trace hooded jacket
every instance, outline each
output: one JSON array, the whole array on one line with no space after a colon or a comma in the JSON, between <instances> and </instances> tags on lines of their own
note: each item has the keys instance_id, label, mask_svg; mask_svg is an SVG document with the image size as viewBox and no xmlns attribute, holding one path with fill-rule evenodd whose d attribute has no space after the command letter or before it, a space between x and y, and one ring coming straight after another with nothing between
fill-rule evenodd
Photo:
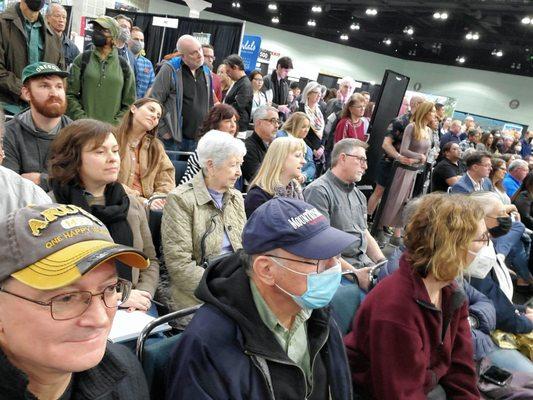
<instances>
[{"instance_id":1,"label":"hooded jacket","mask_svg":"<svg viewBox=\"0 0 533 400\"><path fill-rule=\"evenodd\" d=\"M33 126L30 126L24 122L23 114L32 112L29 109L18 114L11 120L5 124L4 146L5 158L2 165L14 171L19 174L34 172L41 172L41 181L40 185L46 192L49 188L47 170L47 165L50 145L57 135L52 135ZM73 121L64 114L61 118L59 130L64 128Z\"/></svg>"},{"instance_id":2,"label":"hooded jacket","mask_svg":"<svg viewBox=\"0 0 533 400\"><path fill-rule=\"evenodd\" d=\"M22 104L20 97L22 85L21 79L22 71L28 64L27 41L25 30L21 19L18 12L20 5L18 3L6 9L6 11L0 14L0 102L5 102L11 104ZM60 69L65 70L65 64L62 49L61 39L50 28L41 14L39 14L39 19L42 25L41 32L44 47L41 61L52 63L58 66Z\"/></svg>"},{"instance_id":3,"label":"hooded jacket","mask_svg":"<svg viewBox=\"0 0 533 400\"><path fill-rule=\"evenodd\" d=\"M285 353L272 333L262 321L254 305L248 276L245 270L242 252L228 256L208 267L195 293L197 297L206 304L199 309L171 355L169 369L167 399L274 399L284 400L309 399L352 399L350 375L339 329L327 309L314 310L307 324L308 341L313 374L313 392L307 396L304 373Z\"/></svg>"}]
</instances>

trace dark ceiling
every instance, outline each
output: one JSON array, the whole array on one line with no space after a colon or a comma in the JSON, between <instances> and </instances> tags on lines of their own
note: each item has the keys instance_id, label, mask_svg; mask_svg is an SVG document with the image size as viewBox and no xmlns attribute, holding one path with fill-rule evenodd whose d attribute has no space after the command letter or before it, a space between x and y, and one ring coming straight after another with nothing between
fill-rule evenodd
<instances>
[{"instance_id":1,"label":"dark ceiling","mask_svg":"<svg viewBox=\"0 0 533 400\"><path fill-rule=\"evenodd\" d=\"M533 0L471 0L425 1L368 0L356 1L347 0L331 2L325 1L287 0L265 1L241 0L211 0L212 6L205 10L329 41L405 59L501 72L518 75L533 76L533 23L523 24L522 19L528 15L533 20ZM448 18L444 20L434 18L434 12L448 12ZM470 32L479 33L479 40L466 40L465 35ZM375 8L378 12L374 17L366 14L367 8ZM415 30L412 37L403 32L409 25ZM315 13L311 10L314 5L321 5L322 13ZM310 18L316 21L316 27L307 26ZM360 30L349 29L351 24L359 24ZM270 2L276 4L277 10L268 9ZM272 23L272 17L279 17L279 24ZM348 40L340 40L341 34L348 34ZM386 38L391 40L390 46L383 43ZM460 57L466 58L463 64L457 62ZM504 54L499 57L493 54L499 51ZM239 3L240 7L234 7L231 3ZM318 57L321 48L316 48Z\"/></svg>"}]
</instances>

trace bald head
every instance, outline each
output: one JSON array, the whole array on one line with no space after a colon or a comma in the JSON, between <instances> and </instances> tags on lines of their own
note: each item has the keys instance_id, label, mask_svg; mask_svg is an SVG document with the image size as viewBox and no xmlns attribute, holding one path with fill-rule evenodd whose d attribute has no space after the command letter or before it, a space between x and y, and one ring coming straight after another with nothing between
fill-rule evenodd
<instances>
[{"instance_id":1,"label":"bald head","mask_svg":"<svg viewBox=\"0 0 533 400\"><path fill-rule=\"evenodd\" d=\"M181 54L183 62L194 72L197 69L204 64L204 59L202 47L200 43L197 39L190 35L183 35L178 39L177 44L177 49Z\"/></svg>"},{"instance_id":2,"label":"bald head","mask_svg":"<svg viewBox=\"0 0 533 400\"><path fill-rule=\"evenodd\" d=\"M59 35L63 33L66 27L67 19L67 13L65 9L61 4L55 3L51 3L47 10L46 14L46 18L48 23L53 30Z\"/></svg>"},{"instance_id":3,"label":"bald head","mask_svg":"<svg viewBox=\"0 0 533 400\"><path fill-rule=\"evenodd\" d=\"M425 100L426 99L422 96L419 95L415 95L411 97L409 105L411 105L410 106L411 113L414 113L420 104L422 104Z\"/></svg>"}]
</instances>

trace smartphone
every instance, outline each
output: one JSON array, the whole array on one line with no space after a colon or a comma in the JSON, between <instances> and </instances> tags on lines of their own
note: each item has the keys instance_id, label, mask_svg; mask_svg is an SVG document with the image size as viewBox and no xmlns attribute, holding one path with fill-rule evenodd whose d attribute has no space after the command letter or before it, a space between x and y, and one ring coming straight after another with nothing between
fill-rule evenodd
<instances>
[{"instance_id":1,"label":"smartphone","mask_svg":"<svg viewBox=\"0 0 533 400\"><path fill-rule=\"evenodd\" d=\"M499 386L505 386L509 381L512 377L512 373L510 372L495 366L490 366L486 371L481 374L481 378L482 378Z\"/></svg>"}]
</instances>

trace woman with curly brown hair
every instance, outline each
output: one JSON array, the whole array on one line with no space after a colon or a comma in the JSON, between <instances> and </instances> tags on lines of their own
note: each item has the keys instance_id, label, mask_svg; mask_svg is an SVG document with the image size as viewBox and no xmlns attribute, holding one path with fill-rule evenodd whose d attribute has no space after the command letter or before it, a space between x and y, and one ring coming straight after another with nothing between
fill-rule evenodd
<instances>
[{"instance_id":1,"label":"woman with curly brown hair","mask_svg":"<svg viewBox=\"0 0 533 400\"><path fill-rule=\"evenodd\" d=\"M399 269L373 289L362 304L353 323L354 329L345 338L354 384L359 392L372 398L406 400L433 398L437 399L446 398L479 399L476 378L466 296L455 281L488 243L489 238L483 217L483 211L474 201L463 196L434 193L421 198L406 227L405 236L406 249L401 258Z\"/></svg>"}]
</instances>

